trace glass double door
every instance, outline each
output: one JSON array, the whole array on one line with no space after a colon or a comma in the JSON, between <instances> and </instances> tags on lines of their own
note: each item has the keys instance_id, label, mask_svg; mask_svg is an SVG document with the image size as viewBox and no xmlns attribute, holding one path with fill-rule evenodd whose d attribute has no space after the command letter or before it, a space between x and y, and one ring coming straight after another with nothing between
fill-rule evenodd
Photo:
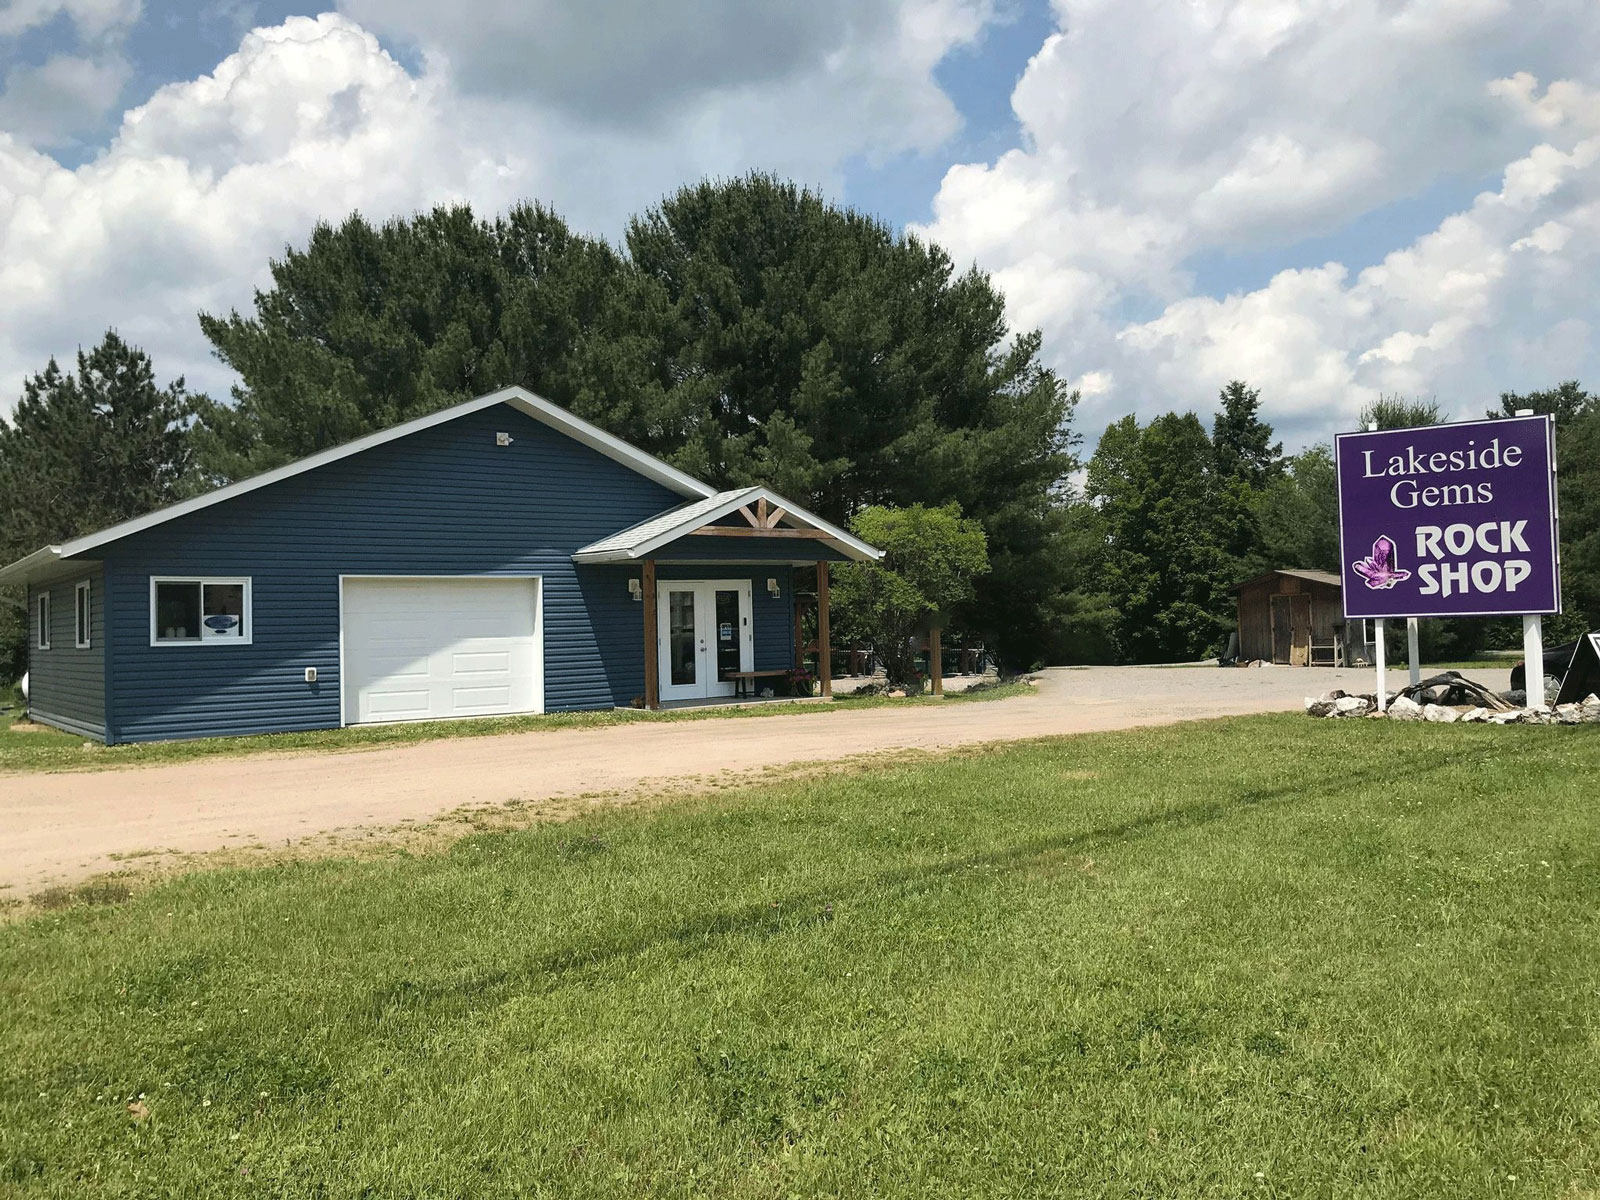
<instances>
[{"instance_id":1,"label":"glass double door","mask_svg":"<svg viewBox=\"0 0 1600 1200\"><path fill-rule=\"evenodd\" d=\"M663 580L658 585L659 690L662 701L734 696L736 685L729 672L753 670L752 587L751 581L686 581Z\"/></svg>"}]
</instances>

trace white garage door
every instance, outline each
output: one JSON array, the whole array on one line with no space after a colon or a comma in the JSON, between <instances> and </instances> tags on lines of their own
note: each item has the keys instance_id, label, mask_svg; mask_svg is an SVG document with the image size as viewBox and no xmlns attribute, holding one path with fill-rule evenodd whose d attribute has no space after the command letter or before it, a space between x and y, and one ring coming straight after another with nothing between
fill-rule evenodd
<instances>
[{"instance_id":1,"label":"white garage door","mask_svg":"<svg viewBox=\"0 0 1600 1200\"><path fill-rule=\"evenodd\" d=\"M422 578L354 578L343 581L344 721L349 724L402 721L543 711L540 583L538 579Z\"/></svg>"}]
</instances>

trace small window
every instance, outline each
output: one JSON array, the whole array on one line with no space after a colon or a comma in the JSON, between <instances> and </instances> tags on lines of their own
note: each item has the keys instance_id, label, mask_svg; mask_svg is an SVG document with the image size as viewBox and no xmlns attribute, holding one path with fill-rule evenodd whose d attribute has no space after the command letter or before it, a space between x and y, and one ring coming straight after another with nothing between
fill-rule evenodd
<instances>
[{"instance_id":1,"label":"small window","mask_svg":"<svg viewBox=\"0 0 1600 1200\"><path fill-rule=\"evenodd\" d=\"M75 642L77 649L91 649L91 581L82 581L75 586Z\"/></svg>"},{"instance_id":2,"label":"small window","mask_svg":"<svg viewBox=\"0 0 1600 1200\"><path fill-rule=\"evenodd\" d=\"M252 639L250 579L246 578L152 578L152 626L151 641L153 645L204 644L248 644Z\"/></svg>"},{"instance_id":3,"label":"small window","mask_svg":"<svg viewBox=\"0 0 1600 1200\"><path fill-rule=\"evenodd\" d=\"M47 590L40 593L37 598L36 625L36 649L47 650L51 648L50 641L51 593Z\"/></svg>"}]
</instances>

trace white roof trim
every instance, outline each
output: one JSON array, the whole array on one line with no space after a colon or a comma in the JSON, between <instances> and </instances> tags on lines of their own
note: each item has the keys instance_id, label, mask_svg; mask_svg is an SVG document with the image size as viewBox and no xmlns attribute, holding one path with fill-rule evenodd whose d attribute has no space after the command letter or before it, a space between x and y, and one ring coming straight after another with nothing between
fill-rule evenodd
<instances>
[{"instance_id":1,"label":"white roof trim","mask_svg":"<svg viewBox=\"0 0 1600 1200\"><path fill-rule=\"evenodd\" d=\"M51 545L42 548L10 564L0 568L0 586L15 584L25 584L31 582L41 574L38 568L51 566L59 562L62 557L62 547L58 545Z\"/></svg>"},{"instance_id":2,"label":"white roof trim","mask_svg":"<svg viewBox=\"0 0 1600 1200\"><path fill-rule=\"evenodd\" d=\"M613 563L633 561L647 556L653 551L758 500L765 499L770 506L785 509L783 520L817 529L828 535L827 541L852 558L862 561L878 561L884 552L791 502L766 487L755 486L706 497L705 501L684 506L603 538L575 552L572 560L581 563Z\"/></svg>"},{"instance_id":3,"label":"white roof trim","mask_svg":"<svg viewBox=\"0 0 1600 1200\"><path fill-rule=\"evenodd\" d=\"M59 557L71 557L188 514L483 409L504 403L680 494L698 499L714 495L716 490L517 385L421 417L145 515L63 544L58 551ZM0 579L36 556L32 555L0 571Z\"/></svg>"}]
</instances>

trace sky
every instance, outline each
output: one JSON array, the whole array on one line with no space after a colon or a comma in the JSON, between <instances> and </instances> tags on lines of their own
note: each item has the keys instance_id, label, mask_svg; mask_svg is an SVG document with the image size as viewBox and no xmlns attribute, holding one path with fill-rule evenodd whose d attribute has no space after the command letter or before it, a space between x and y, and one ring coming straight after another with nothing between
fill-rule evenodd
<instances>
[{"instance_id":1,"label":"sky","mask_svg":"<svg viewBox=\"0 0 1600 1200\"><path fill-rule=\"evenodd\" d=\"M223 397L234 382L200 333L196 313L248 310L273 256L355 209L375 220L459 200L487 216L523 198L546 201L582 230L618 239L627 218L685 182L761 169L788 176L947 249L958 264L988 271L1005 294L1012 328L1042 330L1044 360L1083 392L1077 425L1090 438L1123 413L1211 412L1229 379L1247 379L1291 449L1353 427L1360 408L1383 393L1430 398L1456 417L1476 417L1504 391L1540 390L1572 377L1600 386L1600 6L1592 0L814 0L345 0L332 12L278 0L0 0L0 413L12 407L26 377L114 329L152 354L159 375Z\"/></svg>"}]
</instances>

